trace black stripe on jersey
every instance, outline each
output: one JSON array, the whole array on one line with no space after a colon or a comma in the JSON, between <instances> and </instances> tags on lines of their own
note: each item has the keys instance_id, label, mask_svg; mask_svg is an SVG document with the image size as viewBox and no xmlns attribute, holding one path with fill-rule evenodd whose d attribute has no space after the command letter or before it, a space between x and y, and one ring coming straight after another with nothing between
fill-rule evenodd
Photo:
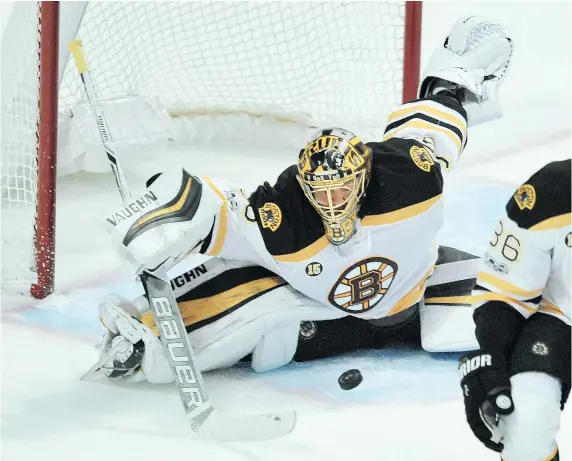
<instances>
[{"instance_id":1,"label":"black stripe on jersey","mask_svg":"<svg viewBox=\"0 0 572 461\"><path fill-rule=\"evenodd\" d=\"M506 205L506 212L509 218L522 228L528 229L548 219L566 214L571 212L572 160L568 159L549 163L532 175L518 190ZM534 190L534 198L532 207L522 207L523 194L527 193L526 186L532 186ZM529 191L529 200L531 200Z\"/></svg>"},{"instance_id":2,"label":"black stripe on jersey","mask_svg":"<svg viewBox=\"0 0 572 461\"><path fill-rule=\"evenodd\" d=\"M491 292L491 290L482 286L477 283L474 287L474 290L480 290L488 292Z\"/></svg>"},{"instance_id":3,"label":"black stripe on jersey","mask_svg":"<svg viewBox=\"0 0 572 461\"><path fill-rule=\"evenodd\" d=\"M448 92L444 92L426 98L416 99L407 103L416 103L426 101L433 101L442 105L456 112L463 118L468 122L468 119L466 111L458 100L452 96Z\"/></svg>"},{"instance_id":4,"label":"black stripe on jersey","mask_svg":"<svg viewBox=\"0 0 572 461\"><path fill-rule=\"evenodd\" d=\"M532 304L537 305L541 302L543 296L542 295L539 295L539 296L525 300L523 302Z\"/></svg>"},{"instance_id":5,"label":"black stripe on jersey","mask_svg":"<svg viewBox=\"0 0 572 461\"><path fill-rule=\"evenodd\" d=\"M425 114L420 112L414 114L391 123L386 127L385 133L394 129L414 119L419 119L447 129L454 133L458 138L462 146L464 142L463 134L460 129L455 126L438 119Z\"/></svg>"},{"instance_id":6,"label":"black stripe on jersey","mask_svg":"<svg viewBox=\"0 0 572 461\"><path fill-rule=\"evenodd\" d=\"M421 170L414 162L410 154L411 147L423 147L423 145L411 139L392 138L383 142L373 142L366 145L372 149L372 172L365 196L358 214L360 218L392 212L413 205L429 200L441 194L443 189L443 179L441 174L440 165L436 162L431 167L429 172Z\"/></svg>"}]
</instances>

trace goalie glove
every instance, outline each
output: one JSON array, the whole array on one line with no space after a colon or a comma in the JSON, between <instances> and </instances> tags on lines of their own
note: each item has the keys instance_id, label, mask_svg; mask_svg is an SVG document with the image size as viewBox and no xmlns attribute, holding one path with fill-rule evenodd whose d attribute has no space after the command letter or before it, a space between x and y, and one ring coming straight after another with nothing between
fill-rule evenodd
<instances>
[{"instance_id":1,"label":"goalie glove","mask_svg":"<svg viewBox=\"0 0 572 461\"><path fill-rule=\"evenodd\" d=\"M511 394L511 386L505 358L500 354L494 354L479 350L467 354L460 360L458 371L461 378L461 387L463 391L465 409L467 421L476 437L488 448L494 451L501 452L503 448L502 440L505 432L502 423L501 416L510 414L515 410Z\"/></svg>"},{"instance_id":2,"label":"goalie glove","mask_svg":"<svg viewBox=\"0 0 572 461\"><path fill-rule=\"evenodd\" d=\"M433 95L443 90L451 91L467 111L469 125L474 125L496 119L503 115L498 97L498 88L509 68L513 51L513 43L501 25L479 17L467 17L457 21L442 45L433 52L422 79L419 92L421 98Z\"/></svg>"},{"instance_id":3,"label":"goalie glove","mask_svg":"<svg viewBox=\"0 0 572 461\"><path fill-rule=\"evenodd\" d=\"M138 320L139 312L135 305L129 301L117 295L111 295L103 300L99 306L100 321L106 329L100 348L100 355L95 365L86 372L82 379L96 378L102 376L112 379L121 378L134 382L146 380L152 383L168 383L173 381L173 376L161 342L151 329ZM137 306L143 310L149 306ZM143 298L137 298L141 300L147 301Z\"/></svg>"}]
</instances>

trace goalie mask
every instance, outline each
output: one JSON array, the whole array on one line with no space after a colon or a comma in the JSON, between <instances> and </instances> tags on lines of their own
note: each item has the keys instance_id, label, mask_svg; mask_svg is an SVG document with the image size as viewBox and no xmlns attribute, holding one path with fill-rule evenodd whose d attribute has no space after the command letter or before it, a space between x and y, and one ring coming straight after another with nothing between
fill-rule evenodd
<instances>
[{"instance_id":1,"label":"goalie mask","mask_svg":"<svg viewBox=\"0 0 572 461\"><path fill-rule=\"evenodd\" d=\"M298 180L307 198L322 218L328 240L335 245L340 245L348 241L355 232L359 205L364 194L370 177L372 157L371 151L359 138L349 131L337 128L319 131L300 153L298 164Z\"/></svg>"}]
</instances>

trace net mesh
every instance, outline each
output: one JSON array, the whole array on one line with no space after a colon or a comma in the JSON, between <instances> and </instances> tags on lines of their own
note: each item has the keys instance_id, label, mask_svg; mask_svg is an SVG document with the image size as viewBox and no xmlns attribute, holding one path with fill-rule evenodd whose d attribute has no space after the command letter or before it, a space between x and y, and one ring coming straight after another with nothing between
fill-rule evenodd
<instances>
[{"instance_id":1,"label":"net mesh","mask_svg":"<svg viewBox=\"0 0 572 461\"><path fill-rule=\"evenodd\" d=\"M23 288L35 281L34 240L37 188L37 168L39 81L39 9L37 4L31 2L28 7L15 8L2 38L1 87L1 184L2 282L19 285Z\"/></svg>"},{"instance_id":2,"label":"net mesh","mask_svg":"<svg viewBox=\"0 0 572 461\"><path fill-rule=\"evenodd\" d=\"M388 113L401 101L403 74L404 2L355 1L271 2L262 1L190 2L89 2L77 34L81 40L101 98L105 100L135 96L152 99L175 119L195 114L231 114L270 115L315 126L340 126L358 133L362 127L383 129ZM23 276L21 260L29 270L29 257L33 252L33 229L37 187L36 161L38 100L38 8L36 3L17 2L2 39L2 187L3 279ZM60 82L59 107L60 118L69 117L86 98L73 61L69 58ZM14 232L7 213L17 212L29 221ZM14 241L26 249L26 259L15 248Z\"/></svg>"},{"instance_id":3,"label":"net mesh","mask_svg":"<svg viewBox=\"0 0 572 461\"><path fill-rule=\"evenodd\" d=\"M403 69L404 8L403 2L213 2L95 2L88 7L77 36L84 41L84 48L92 68L97 70L98 90L106 100L132 94L155 97L170 114L237 112L281 114L303 117L305 121L317 125L337 123L384 124L384 114L400 101ZM62 84L59 104L62 110L71 107L84 96L72 61L67 64Z\"/></svg>"}]
</instances>

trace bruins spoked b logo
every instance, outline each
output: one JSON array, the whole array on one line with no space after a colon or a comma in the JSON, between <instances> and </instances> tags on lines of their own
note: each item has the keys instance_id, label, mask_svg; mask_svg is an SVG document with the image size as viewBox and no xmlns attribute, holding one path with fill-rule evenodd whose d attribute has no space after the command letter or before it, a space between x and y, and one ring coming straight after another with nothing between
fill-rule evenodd
<instances>
[{"instance_id":1,"label":"bruins spoked b logo","mask_svg":"<svg viewBox=\"0 0 572 461\"><path fill-rule=\"evenodd\" d=\"M383 298L389 289L397 272L398 267L395 262L383 257L372 257L361 261L349 267L340 277L335 283L328 296L329 302L334 306L344 311L357 314L370 310Z\"/></svg>"}]
</instances>

